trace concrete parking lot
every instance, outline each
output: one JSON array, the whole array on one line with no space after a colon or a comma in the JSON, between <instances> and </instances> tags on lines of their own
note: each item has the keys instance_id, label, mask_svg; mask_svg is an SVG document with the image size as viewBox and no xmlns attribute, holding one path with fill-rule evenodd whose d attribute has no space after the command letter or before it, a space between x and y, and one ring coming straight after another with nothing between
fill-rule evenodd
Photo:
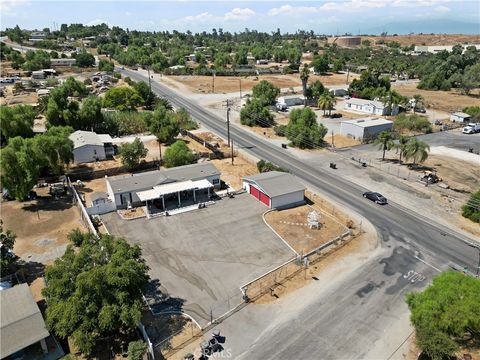
<instances>
[{"instance_id":1,"label":"concrete parking lot","mask_svg":"<svg viewBox=\"0 0 480 360\"><path fill-rule=\"evenodd\" d=\"M168 217L162 217L150 219L122 220L116 212L103 215L102 219L111 234L124 237L131 243L139 244L149 267L151 279L159 281L161 292L167 292L175 301L170 301L171 306L181 307L202 325L219 316L240 303L241 297L240 286L288 260L294 255L288 248L263 222L262 213L268 209L248 194L241 194L232 199L226 198L207 208Z\"/></svg>"}]
</instances>

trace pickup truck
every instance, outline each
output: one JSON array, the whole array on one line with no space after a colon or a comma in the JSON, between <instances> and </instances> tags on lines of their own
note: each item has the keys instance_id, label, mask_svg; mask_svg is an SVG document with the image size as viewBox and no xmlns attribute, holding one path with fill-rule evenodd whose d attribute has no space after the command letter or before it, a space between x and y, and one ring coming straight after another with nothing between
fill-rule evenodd
<instances>
[{"instance_id":1,"label":"pickup truck","mask_svg":"<svg viewBox=\"0 0 480 360\"><path fill-rule=\"evenodd\" d=\"M468 125L464 127L462 132L465 134L472 134L480 132L480 123L469 123Z\"/></svg>"}]
</instances>

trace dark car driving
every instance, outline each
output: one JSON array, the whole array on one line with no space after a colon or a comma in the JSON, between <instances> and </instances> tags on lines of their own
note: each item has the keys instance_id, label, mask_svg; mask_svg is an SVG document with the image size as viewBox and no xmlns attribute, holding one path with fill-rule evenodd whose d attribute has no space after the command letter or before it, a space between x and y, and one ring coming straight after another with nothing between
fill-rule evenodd
<instances>
[{"instance_id":1,"label":"dark car driving","mask_svg":"<svg viewBox=\"0 0 480 360\"><path fill-rule=\"evenodd\" d=\"M387 204L387 200L384 196L377 192L365 192L364 194L363 192L363 197L375 202L375 203L380 204L382 205Z\"/></svg>"}]
</instances>

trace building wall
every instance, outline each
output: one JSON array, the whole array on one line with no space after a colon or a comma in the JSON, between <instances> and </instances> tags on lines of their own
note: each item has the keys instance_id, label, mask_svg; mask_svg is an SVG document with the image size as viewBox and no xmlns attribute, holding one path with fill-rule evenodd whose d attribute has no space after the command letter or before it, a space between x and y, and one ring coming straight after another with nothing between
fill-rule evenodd
<instances>
[{"instance_id":1,"label":"building wall","mask_svg":"<svg viewBox=\"0 0 480 360\"><path fill-rule=\"evenodd\" d=\"M393 123L389 123L391 124L384 124L368 127L364 129L364 137L368 135L372 137L378 134L383 131L391 131L393 128Z\"/></svg>"},{"instance_id":2,"label":"building wall","mask_svg":"<svg viewBox=\"0 0 480 360\"><path fill-rule=\"evenodd\" d=\"M465 122L469 122L470 120L470 118L465 119L462 117L457 116L452 114L450 117L450 121L455 122L461 122L461 123Z\"/></svg>"},{"instance_id":3,"label":"building wall","mask_svg":"<svg viewBox=\"0 0 480 360\"><path fill-rule=\"evenodd\" d=\"M74 160L75 163L79 163L94 162L98 157L98 160L105 160L106 158L104 149L104 145L85 145L73 150Z\"/></svg>"},{"instance_id":4,"label":"building wall","mask_svg":"<svg viewBox=\"0 0 480 360\"><path fill-rule=\"evenodd\" d=\"M290 207L296 206L304 203L305 201L304 196L304 192L303 190L295 192L278 196L271 198L271 208L274 209Z\"/></svg>"},{"instance_id":5,"label":"building wall","mask_svg":"<svg viewBox=\"0 0 480 360\"><path fill-rule=\"evenodd\" d=\"M363 139L366 135L373 136L383 131L391 131L393 127L393 123L387 124L382 124L373 126L365 127L358 126L358 125L345 122L341 122L340 133L345 136L351 137L355 139Z\"/></svg>"}]
</instances>

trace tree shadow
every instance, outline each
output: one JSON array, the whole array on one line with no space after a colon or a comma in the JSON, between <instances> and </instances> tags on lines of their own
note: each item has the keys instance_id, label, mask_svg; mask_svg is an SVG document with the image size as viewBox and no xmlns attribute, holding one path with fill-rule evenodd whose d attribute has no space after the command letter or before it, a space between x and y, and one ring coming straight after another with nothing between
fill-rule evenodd
<instances>
[{"instance_id":1,"label":"tree shadow","mask_svg":"<svg viewBox=\"0 0 480 360\"><path fill-rule=\"evenodd\" d=\"M72 207L73 205L72 197L67 194L61 196L55 197L50 195L44 196L38 196L37 199L24 205L22 208L23 210L32 212L43 211L57 211L66 210Z\"/></svg>"}]
</instances>

